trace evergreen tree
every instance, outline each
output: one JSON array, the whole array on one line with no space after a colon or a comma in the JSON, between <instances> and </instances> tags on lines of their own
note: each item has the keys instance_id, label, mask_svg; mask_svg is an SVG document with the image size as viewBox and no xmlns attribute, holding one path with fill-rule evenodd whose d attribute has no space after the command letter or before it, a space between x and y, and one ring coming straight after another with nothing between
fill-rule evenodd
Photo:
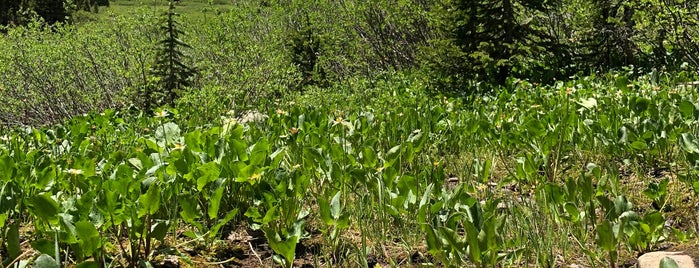
<instances>
[{"instance_id":1,"label":"evergreen tree","mask_svg":"<svg viewBox=\"0 0 699 268\"><path fill-rule=\"evenodd\" d=\"M30 0L27 8L33 10L49 24L53 24L57 22L63 22L69 14L68 13L64 6L64 0Z\"/></svg>"},{"instance_id":2,"label":"evergreen tree","mask_svg":"<svg viewBox=\"0 0 699 268\"><path fill-rule=\"evenodd\" d=\"M16 18L16 13L20 8L20 2L16 0L0 0L0 26L5 26L15 22Z\"/></svg>"},{"instance_id":3,"label":"evergreen tree","mask_svg":"<svg viewBox=\"0 0 699 268\"><path fill-rule=\"evenodd\" d=\"M145 110L150 111L154 105L171 105L179 96L178 91L191 85L191 78L196 74L196 69L188 66L183 62L184 56L182 52L182 48L192 48L178 38L184 33L180 30L181 26L175 18L180 15L175 12L175 7L172 1L170 1L168 10L163 16L163 21L160 29L163 35L163 39L158 42L158 49L154 66L150 72L155 78L156 83L146 86L141 93L144 103Z\"/></svg>"},{"instance_id":4,"label":"evergreen tree","mask_svg":"<svg viewBox=\"0 0 699 268\"><path fill-rule=\"evenodd\" d=\"M632 0L593 0L591 1L595 16L593 19L593 33L584 43L587 53L580 55L580 59L588 62L589 65L598 67L611 68L630 65L635 63L635 57L637 49L632 39L635 34L635 25L634 16L637 3Z\"/></svg>"},{"instance_id":5,"label":"evergreen tree","mask_svg":"<svg viewBox=\"0 0 699 268\"><path fill-rule=\"evenodd\" d=\"M467 79L476 79L503 85L508 77L532 67L529 61L534 60L544 61L543 55L552 54L561 47L553 41L548 33L533 26L532 22L533 14L546 12L553 1L539 0L454 0L449 2L438 11L442 13L441 24L437 26L445 31L445 37L433 43L438 51L444 51L444 53L435 53L431 56L442 54L448 58L441 57L438 61L432 61L432 71L449 74L451 82L458 82Z\"/></svg>"}]
</instances>

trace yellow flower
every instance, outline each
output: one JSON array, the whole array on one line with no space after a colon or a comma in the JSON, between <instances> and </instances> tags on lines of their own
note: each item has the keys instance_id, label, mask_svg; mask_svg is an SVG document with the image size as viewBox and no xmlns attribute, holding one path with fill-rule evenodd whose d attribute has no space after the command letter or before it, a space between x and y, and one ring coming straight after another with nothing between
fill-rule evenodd
<instances>
[{"instance_id":1,"label":"yellow flower","mask_svg":"<svg viewBox=\"0 0 699 268\"><path fill-rule=\"evenodd\" d=\"M260 173L256 173L252 175L251 174L250 180L255 181L259 180L262 176L262 174Z\"/></svg>"},{"instance_id":2,"label":"yellow flower","mask_svg":"<svg viewBox=\"0 0 699 268\"><path fill-rule=\"evenodd\" d=\"M277 114L282 115L286 115L289 114L285 111L281 109L277 109L276 112Z\"/></svg>"},{"instance_id":3,"label":"yellow flower","mask_svg":"<svg viewBox=\"0 0 699 268\"><path fill-rule=\"evenodd\" d=\"M185 147L185 145L180 143L175 143L174 146L174 150L183 150Z\"/></svg>"}]
</instances>

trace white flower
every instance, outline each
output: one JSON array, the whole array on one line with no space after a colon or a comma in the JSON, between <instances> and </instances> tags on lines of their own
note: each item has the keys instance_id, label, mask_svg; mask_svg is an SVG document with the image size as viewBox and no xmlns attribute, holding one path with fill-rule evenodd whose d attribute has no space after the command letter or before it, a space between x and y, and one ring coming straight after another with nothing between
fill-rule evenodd
<instances>
[{"instance_id":1,"label":"white flower","mask_svg":"<svg viewBox=\"0 0 699 268\"><path fill-rule=\"evenodd\" d=\"M71 169L73 168L66 170L65 172L70 174L73 175L78 175L83 174L83 171L79 169Z\"/></svg>"},{"instance_id":2,"label":"white flower","mask_svg":"<svg viewBox=\"0 0 699 268\"><path fill-rule=\"evenodd\" d=\"M163 110L155 112L155 117L159 118L166 117L170 114L166 111L168 110Z\"/></svg>"}]
</instances>

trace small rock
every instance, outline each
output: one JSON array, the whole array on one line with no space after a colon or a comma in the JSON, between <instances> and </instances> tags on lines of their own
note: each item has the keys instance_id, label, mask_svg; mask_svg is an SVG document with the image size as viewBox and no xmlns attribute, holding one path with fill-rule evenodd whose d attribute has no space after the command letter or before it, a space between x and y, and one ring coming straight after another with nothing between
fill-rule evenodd
<instances>
[{"instance_id":1,"label":"small rock","mask_svg":"<svg viewBox=\"0 0 699 268\"><path fill-rule=\"evenodd\" d=\"M660 262L665 256L672 258L677 263L679 268L695 268L694 262L690 256L684 254L684 252L677 252L660 251L654 252L647 253L638 258L637 268L655 268L659 267Z\"/></svg>"},{"instance_id":2,"label":"small rock","mask_svg":"<svg viewBox=\"0 0 699 268\"><path fill-rule=\"evenodd\" d=\"M178 268L180 267L179 262L179 256L169 255L163 260L161 267L166 268Z\"/></svg>"}]
</instances>

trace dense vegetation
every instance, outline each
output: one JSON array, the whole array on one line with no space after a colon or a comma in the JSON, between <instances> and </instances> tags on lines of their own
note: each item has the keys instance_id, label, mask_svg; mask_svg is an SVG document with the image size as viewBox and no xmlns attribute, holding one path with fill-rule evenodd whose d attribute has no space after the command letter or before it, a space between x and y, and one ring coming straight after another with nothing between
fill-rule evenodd
<instances>
[{"instance_id":1,"label":"dense vegetation","mask_svg":"<svg viewBox=\"0 0 699 268\"><path fill-rule=\"evenodd\" d=\"M60 267L243 266L408 266L549 267L573 264L595 267L627 265L640 253L668 247L696 247L699 200L699 94L696 89L699 45L697 2L684 0L428 1L296 1L129 1L0 1L0 84L0 187L0 259L2 266Z\"/></svg>"}]
</instances>

